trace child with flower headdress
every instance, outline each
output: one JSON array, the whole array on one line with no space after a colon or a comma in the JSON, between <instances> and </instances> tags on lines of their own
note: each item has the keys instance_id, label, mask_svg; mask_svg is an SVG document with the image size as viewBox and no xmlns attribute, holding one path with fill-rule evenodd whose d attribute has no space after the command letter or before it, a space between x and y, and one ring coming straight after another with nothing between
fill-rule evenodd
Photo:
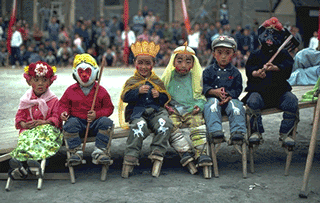
<instances>
[{"instance_id":1,"label":"child with flower headdress","mask_svg":"<svg viewBox=\"0 0 320 203\"><path fill-rule=\"evenodd\" d=\"M134 166L139 165L138 160L143 141L152 131L155 134L151 143L151 153L149 157L154 163L154 170L156 163L160 163L160 168L164 156L166 152L167 145L173 125L165 108L164 107L170 100L170 96L166 90L164 85L160 78L151 70L155 64L155 58L161 47L153 42L141 41L143 42L137 42L131 46L135 58L134 63L136 70L133 76L128 79L125 84L121 96L119 110L120 125L124 126L124 120L120 118L125 115L125 122L129 122L130 126L130 132L128 137L126 146L123 166L122 177L127 178ZM127 103L125 110L123 107L123 102ZM157 176L160 174L155 172L152 176Z\"/></svg>"},{"instance_id":2,"label":"child with flower headdress","mask_svg":"<svg viewBox=\"0 0 320 203\"><path fill-rule=\"evenodd\" d=\"M67 160L68 165L75 166L81 164L83 159L83 152L81 146L81 140L80 136L84 136L88 122L90 122L90 134L96 137L95 146L94 150L91 155L92 157L92 163L97 164L112 164L111 156L109 153L111 130L114 122L109 117L113 112L114 108L109 94L105 88L101 86L98 87L99 88L95 102L95 106L94 110L91 110L92 104L94 100L94 96L97 86L97 82L95 80L98 78L99 68L95 59L89 54L76 54L73 64L73 77L77 82L67 88L59 102L60 106L59 112L61 119L65 122L63 126L63 134L68 145L68 149L71 155Z\"/></svg>"},{"instance_id":3,"label":"child with flower headdress","mask_svg":"<svg viewBox=\"0 0 320 203\"><path fill-rule=\"evenodd\" d=\"M174 125L173 132L170 138L170 143L176 151L180 154L181 158L180 162L184 166L195 159L198 166L204 166L208 164L212 164L212 159L207 155L206 138L206 128L203 116L203 111L206 99L202 94L202 88L201 84L202 78L202 68L197 57L195 55L195 51L185 43L184 46L181 46L175 49L167 66L162 76L164 84L172 98L168 106L166 106L170 114L170 117ZM191 132L190 136L195 153L193 152L192 148L180 130L180 128L190 128Z\"/></svg>"},{"instance_id":4,"label":"child with flower headdress","mask_svg":"<svg viewBox=\"0 0 320 203\"><path fill-rule=\"evenodd\" d=\"M40 163L37 161L53 156L59 149L62 143L62 133L60 132L61 124L62 123L59 117L58 111L59 107L59 101L57 97L49 88L50 86L57 77L55 74L56 68L51 66L44 62L40 61L32 63L23 70L25 70L24 77L31 88L24 94L20 100L18 111L15 118L15 127L20 130L17 146L10 154L12 158L9 162L11 169L8 175L13 179L19 177L26 177L28 174L25 169L22 162L26 161L29 167L40 167Z\"/></svg>"}]
</instances>

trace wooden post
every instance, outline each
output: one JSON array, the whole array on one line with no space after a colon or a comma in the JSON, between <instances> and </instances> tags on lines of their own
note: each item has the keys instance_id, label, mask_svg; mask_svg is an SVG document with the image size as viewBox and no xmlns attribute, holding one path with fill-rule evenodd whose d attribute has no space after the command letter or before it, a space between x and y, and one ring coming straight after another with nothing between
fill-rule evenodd
<instances>
[{"instance_id":1,"label":"wooden post","mask_svg":"<svg viewBox=\"0 0 320 203\"><path fill-rule=\"evenodd\" d=\"M71 0L70 5L70 12L69 21L69 25L72 26L75 24L75 0Z\"/></svg>"},{"instance_id":2,"label":"wooden post","mask_svg":"<svg viewBox=\"0 0 320 203\"><path fill-rule=\"evenodd\" d=\"M34 0L33 3L33 25L38 25L38 8L37 3L38 5L38 0Z\"/></svg>"},{"instance_id":3,"label":"wooden post","mask_svg":"<svg viewBox=\"0 0 320 203\"><path fill-rule=\"evenodd\" d=\"M303 198L307 198L307 192L306 194L307 186L308 182L313 160L315 148L316 147L318 127L319 123L320 105L320 94L318 94L318 98L317 105L315 110L316 112L313 125L311 138L309 148L306 164L303 181L303 185L299 195L299 197Z\"/></svg>"},{"instance_id":4,"label":"wooden post","mask_svg":"<svg viewBox=\"0 0 320 203\"><path fill-rule=\"evenodd\" d=\"M99 7L100 9L99 14L100 12L100 17L104 17L104 13L105 1L104 0L100 0L100 6Z\"/></svg>"}]
</instances>

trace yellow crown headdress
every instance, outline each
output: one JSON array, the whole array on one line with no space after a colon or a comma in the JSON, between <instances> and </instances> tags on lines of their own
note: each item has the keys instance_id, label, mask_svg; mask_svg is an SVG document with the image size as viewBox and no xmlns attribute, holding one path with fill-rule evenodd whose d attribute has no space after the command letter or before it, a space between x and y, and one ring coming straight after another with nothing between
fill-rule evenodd
<instances>
[{"instance_id":1,"label":"yellow crown headdress","mask_svg":"<svg viewBox=\"0 0 320 203\"><path fill-rule=\"evenodd\" d=\"M160 45L157 45L153 42L142 41L142 42L139 41L131 45L131 49L134 55L134 57L136 57L140 55L147 55L151 56L155 58L158 53L160 49Z\"/></svg>"},{"instance_id":2,"label":"yellow crown headdress","mask_svg":"<svg viewBox=\"0 0 320 203\"><path fill-rule=\"evenodd\" d=\"M89 54L83 53L85 54L77 54L75 57L73 64L73 69L75 69L80 63L84 62L89 64L94 68L99 68L95 59Z\"/></svg>"}]
</instances>

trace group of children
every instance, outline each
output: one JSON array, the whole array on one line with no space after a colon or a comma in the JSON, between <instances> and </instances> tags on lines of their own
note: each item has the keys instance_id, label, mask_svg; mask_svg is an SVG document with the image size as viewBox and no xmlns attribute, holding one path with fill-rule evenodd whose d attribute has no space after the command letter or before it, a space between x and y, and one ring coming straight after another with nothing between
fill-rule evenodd
<instances>
[{"instance_id":1,"label":"group of children","mask_svg":"<svg viewBox=\"0 0 320 203\"><path fill-rule=\"evenodd\" d=\"M144 139L151 133L154 134L151 144L151 161L163 160L169 143L177 151L181 158L180 162L184 166L188 163L195 161L198 167L205 163L213 163L207 148L207 142L212 142L216 139L226 140L222 128L222 113L228 115L231 135L228 143L232 145L234 141L247 142L246 138L247 134L244 103L247 105L247 112L251 115L252 133L248 141L256 144L262 142L263 127L260 110L264 108L277 107L284 110L283 120L280 127L280 139L285 145L294 146L294 141L291 136L298 109L298 101L295 95L291 93L291 86L285 81L289 78L292 68L293 60L286 50L281 51L272 63L268 62L280 45L283 28L277 19L273 18L264 23L259 29L259 39L262 46L261 50L251 53L246 66L246 74L248 78L246 90L248 93L241 102L238 98L243 90L241 72L230 63L237 49L237 43L233 38L226 36L220 36L211 43L215 62L203 71L194 50L185 44L175 49L161 78L157 76L153 70L155 59L160 47L153 42L142 41L134 43L131 47L134 57L135 74L125 82L122 92L119 105L120 126L129 125L129 133L126 144L123 166L135 166L139 164L139 157ZM75 57L73 65L73 78L77 81L67 89L59 101L48 88L56 78L56 69L43 62L32 63L25 70L24 77L32 88L21 99L18 112L16 116L16 126L20 131L18 146L11 154L9 177L20 176L24 177L28 175L22 162L27 161L27 165L38 166L37 160L49 157L56 153L62 143L62 136L66 140L71 156L67 161L71 166L81 164L83 157L83 152L81 148L81 139L89 122L91 134L96 136L95 148L92 154L92 162L96 164L109 164L112 160L108 150L113 121L108 118L113 112L114 108L107 90L100 85L95 103L95 109L91 110L97 83L99 68L95 60L88 54L80 54ZM190 128L190 143L184 133L183 128Z\"/></svg>"}]
</instances>

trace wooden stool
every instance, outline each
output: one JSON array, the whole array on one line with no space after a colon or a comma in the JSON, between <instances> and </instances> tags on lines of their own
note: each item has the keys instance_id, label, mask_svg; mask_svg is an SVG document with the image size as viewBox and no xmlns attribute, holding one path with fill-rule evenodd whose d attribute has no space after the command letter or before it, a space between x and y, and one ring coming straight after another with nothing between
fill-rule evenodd
<instances>
[{"instance_id":1,"label":"wooden stool","mask_svg":"<svg viewBox=\"0 0 320 203\"><path fill-rule=\"evenodd\" d=\"M37 189L40 190L41 190L43 181L44 173L45 171L46 159L42 159L44 160L41 160L41 168L35 167L29 167L29 169L32 174L28 174L31 175L36 176L38 179ZM8 177L5 189L6 191L10 191L10 187L12 186L13 181L11 177Z\"/></svg>"},{"instance_id":2,"label":"wooden stool","mask_svg":"<svg viewBox=\"0 0 320 203\"><path fill-rule=\"evenodd\" d=\"M107 164L100 164L102 165L101 174L101 181L105 181L107 176L107 172L109 168L109 166L113 164L113 160L112 160ZM69 168L70 179L72 184L76 183L75 182L75 176L74 169L72 165L68 164L68 162L66 162L65 166ZM110 132L109 138L109 142L107 146L107 153L110 154L111 146L111 142L113 138L114 130L114 125L113 125ZM68 160L71 156L71 155L68 149L69 149L68 144L66 140L67 139L64 139L67 150L67 158ZM90 142L95 142L95 137L88 137L87 140L88 144ZM81 163L82 164L86 164L86 160L83 159Z\"/></svg>"}]
</instances>

